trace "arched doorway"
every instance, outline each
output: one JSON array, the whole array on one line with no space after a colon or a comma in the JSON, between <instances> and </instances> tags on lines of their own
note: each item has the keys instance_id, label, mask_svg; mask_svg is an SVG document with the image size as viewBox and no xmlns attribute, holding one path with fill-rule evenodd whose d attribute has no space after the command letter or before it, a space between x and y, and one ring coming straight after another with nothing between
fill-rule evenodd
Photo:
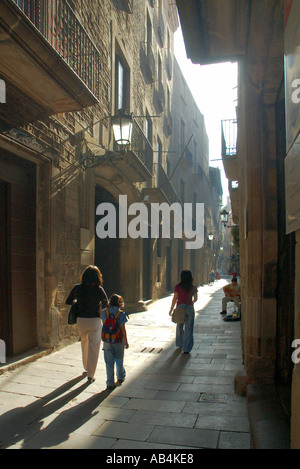
<instances>
[{"instance_id":1,"label":"arched doorway","mask_svg":"<svg viewBox=\"0 0 300 469\"><path fill-rule=\"evenodd\" d=\"M121 289L120 260L120 241L117 233L117 238L110 238L100 239L97 235L96 230L96 226L101 217L96 215L95 220L95 258L94 263L100 270L103 276L104 285L103 285L108 297L114 293L124 294ZM116 209L117 219L117 227L118 225L118 219L119 205L113 195L101 187L96 185L95 192L95 207L102 203L112 203Z\"/></svg>"}]
</instances>

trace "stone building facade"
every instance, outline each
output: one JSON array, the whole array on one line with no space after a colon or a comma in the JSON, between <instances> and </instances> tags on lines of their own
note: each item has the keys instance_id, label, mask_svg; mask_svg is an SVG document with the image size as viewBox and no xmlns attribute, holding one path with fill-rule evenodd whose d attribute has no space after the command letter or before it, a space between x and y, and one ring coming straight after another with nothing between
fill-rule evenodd
<instances>
[{"instance_id":1,"label":"stone building facade","mask_svg":"<svg viewBox=\"0 0 300 469\"><path fill-rule=\"evenodd\" d=\"M276 391L284 405L280 418L273 421L272 433L278 435L286 427L290 428L290 444L293 449L300 448L299 368L298 360L293 359L294 341L299 339L299 252L297 241L299 237L299 153L298 149L299 127L299 106L297 85L299 77L299 2L291 0L237 1L193 0L189 3L177 0L178 9L189 57L196 63L206 64L231 60L239 62L239 96L237 112L238 137L237 144L237 153L234 158L224 158L224 166L229 182L238 181L235 192L230 191L234 223L239 225L242 302L242 327L244 364L249 384L268 386Z\"/></svg>"},{"instance_id":2,"label":"stone building facade","mask_svg":"<svg viewBox=\"0 0 300 469\"><path fill-rule=\"evenodd\" d=\"M220 203L222 196L222 189L219 169L209 168L209 159L208 138L205 126L204 117L200 111L193 97L180 68L174 57L174 79L173 84L175 91L172 97L172 114L173 130L170 140L170 151L167 155L167 172L176 191L180 201L193 204L193 208L200 203L204 204L204 233L203 248L195 250L186 249L183 240L176 243L171 256L178 268L173 268L172 285L179 281L177 276L183 268L192 270L196 282L200 285L209 281L209 274L212 269L216 269L218 253L220 245L220 224L218 215ZM214 237L213 242L209 241L208 236L211 232Z\"/></svg>"},{"instance_id":3,"label":"stone building facade","mask_svg":"<svg viewBox=\"0 0 300 469\"><path fill-rule=\"evenodd\" d=\"M143 202L148 209L151 203L171 203L180 201L177 186L173 185L168 173L180 155L170 151L172 146L174 114L179 113L174 107L174 74L173 35L179 23L175 3L168 0L146 0L135 2L131 0L106 0L99 2L88 0L2 0L0 7L0 78L5 85L6 103L0 104L1 277L0 300L0 337L6 341L8 355L17 355L37 346L51 347L77 338L76 328L67 325L66 297L88 264L97 264L103 274L104 287L108 295L116 292L124 296L128 313L146 308L147 300L156 299L172 289L181 269L192 265L184 256L178 262L178 240L171 241L167 239L121 237L101 239L97 234L97 225L100 219L96 208L103 203L110 203L119 213L119 196L126 196L128 206ZM118 152L111 134L110 118L121 108L133 116L132 142L124 155ZM208 145L200 115L199 124L203 132L198 141L199 146ZM205 153L203 170L205 181L209 184L210 177ZM215 198L213 189L207 203L210 208ZM212 207L206 218L212 223ZM213 186L219 191L218 176Z\"/></svg>"}]
</instances>

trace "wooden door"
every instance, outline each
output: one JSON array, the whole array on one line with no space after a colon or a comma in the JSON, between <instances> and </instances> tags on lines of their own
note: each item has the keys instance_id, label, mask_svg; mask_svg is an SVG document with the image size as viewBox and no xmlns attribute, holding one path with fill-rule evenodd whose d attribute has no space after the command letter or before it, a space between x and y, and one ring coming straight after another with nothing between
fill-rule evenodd
<instances>
[{"instance_id":1,"label":"wooden door","mask_svg":"<svg viewBox=\"0 0 300 469\"><path fill-rule=\"evenodd\" d=\"M1 323L7 342L6 347L8 356L20 354L33 348L37 345L36 270L36 170L35 165L19 158L12 154L0 154L0 171L2 180L0 185L1 197L1 263Z\"/></svg>"}]
</instances>

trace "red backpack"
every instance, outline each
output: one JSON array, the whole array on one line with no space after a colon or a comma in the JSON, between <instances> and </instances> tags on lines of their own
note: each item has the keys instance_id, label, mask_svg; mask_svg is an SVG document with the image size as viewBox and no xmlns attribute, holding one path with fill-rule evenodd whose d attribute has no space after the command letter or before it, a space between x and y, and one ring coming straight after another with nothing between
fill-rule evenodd
<instances>
[{"instance_id":1,"label":"red backpack","mask_svg":"<svg viewBox=\"0 0 300 469\"><path fill-rule=\"evenodd\" d=\"M113 344L122 342L123 337L122 332L120 326L117 321L118 316L121 314L122 310L119 310L117 314L115 316L111 316L107 308L106 310L105 308L106 318L103 324L102 331L102 341L104 342Z\"/></svg>"}]
</instances>

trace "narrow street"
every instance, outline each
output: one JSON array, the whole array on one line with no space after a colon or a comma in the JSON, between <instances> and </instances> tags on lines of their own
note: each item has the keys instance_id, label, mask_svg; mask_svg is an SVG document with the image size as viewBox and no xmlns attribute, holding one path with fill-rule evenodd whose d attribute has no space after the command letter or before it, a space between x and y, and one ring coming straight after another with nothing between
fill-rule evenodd
<instances>
[{"instance_id":1,"label":"narrow street","mask_svg":"<svg viewBox=\"0 0 300 469\"><path fill-rule=\"evenodd\" d=\"M120 449L196 449L200 448L223 449L247 449L251 448L246 398L234 393L234 375L242 369L241 322L224 322L220 314L222 289L229 279L221 279L213 284L199 287L194 334L195 343L191 355L183 355L175 346L175 326L168 316L171 300L171 295L152 304L147 311L131 315L127 327L130 348L125 351L126 382L111 392L105 391L105 366L101 349L95 383L88 385L82 374L80 342L73 344L30 363L0 375L0 448Z\"/></svg>"}]
</instances>

